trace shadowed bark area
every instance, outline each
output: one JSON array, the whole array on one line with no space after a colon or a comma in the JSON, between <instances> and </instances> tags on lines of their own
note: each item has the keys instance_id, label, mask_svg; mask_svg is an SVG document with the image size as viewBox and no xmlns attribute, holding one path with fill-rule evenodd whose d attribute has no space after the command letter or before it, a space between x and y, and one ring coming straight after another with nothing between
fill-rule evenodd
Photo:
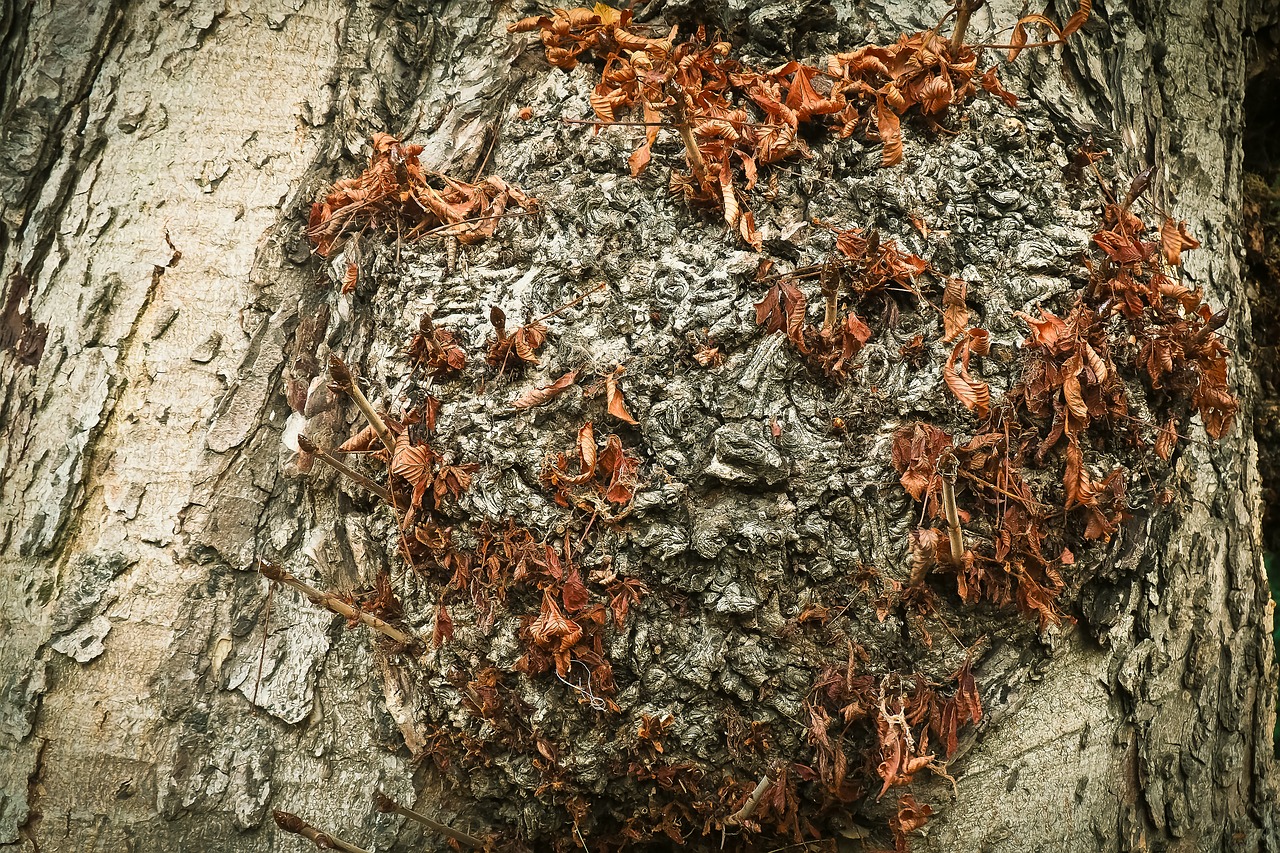
<instances>
[{"instance_id":1,"label":"shadowed bark area","mask_svg":"<svg viewBox=\"0 0 1280 853\"><path fill-rule=\"evenodd\" d=\"M670 172L688 170L680 134L664 130L638 178L627 168L644 128L586 126L600 67L551 68L536 37L506 31L531 5L223 3L4 9L0 247L4 275L0 474L0 845L23 849L305 849L271 822L273 808L364 849L447 849L445 838L370 799L375 789L447 825L511 849L608 849L617 844L778 847L817 831L839 848L891 847L915 800L935 812L909 839L914 850L1272 849L1274 689L1269 598L1261 561L1249 311L1239 262L1246 35L1271 25L1275 10L1235 4L1101 6L1064 48L1030 49L998 72L1020 106L981 93L933 126L904 117L902 164L885 170L874 133L805 135L810 154L767 169L749 200L764 242L759 252L668 190ZM942 317L947 277L967 280L970 324L990 332L990 353L971 365L997 404L1016 388L1029 356L1022 312L1067 314L1090 280L1083 263L1103 207L1098 178L1077 166L1082 145L1114 152L1098 168L1120 194L1149 165L1155 181L1133 210L1157 228L1166 212L1204 243L1185 255L1184 281L1229 315L1222 334L1241 414L1219 443L1189 420L1169 464L1127 444L1144 427L1112 424L1085 443L1092 478L1123 470L1129 517L1107 541L1084 538L1085 511L1063 511L1063 453L1022 472L1050 513L1045 549L1062 581L1055 620L962 598L952 572L936 571L914 588L911 535L923 517L890 458L896 433L921 420L968 442L983 426L947 389ZM369 226L318 260L304 235L309 208L335 180L359 174L380 131L422 146L421 166L470 183L495 174L538 200L536 213L509 216L474 246ZM864 231L933 267L904 287L850 301L870 334L838 380L815 368L787 335L757 325L761 259L782 271L825 262L836 237L818 222ZM932 28L946 5L653 3L637 15L656 35L706 24L762 69ZM299 434L332 449L365 426L356 405L326 385L328 356L342 357L373 404L396 420L439 403L433 423L407 427L456 478L401 526L412 479L392 479L394 508L296 448ZM946 763L880 795L888 732L923 738L929 712L964 691L969 666L984 710ZM407 646L357 626L252 571L259 556L420 638ZM493 305L506 312L506 335L539 318L549 332L533 363L487 362ZM424 313L465 352L466 365L431 378L411 347ZM1160 424L1170 404L1116 348L1134 422ZM1002 528L963 479L956 491L969 546L992 549ZM1002 43L1020 9L1001 3L974 13L967 40ZM512 403L573 370L575 383L541 406ZM602 474L576 477L588 421ZM385 486L387 464L350 453L343 462ZM608 491L622 452L637 462L634 487ZM797 282L815 323L824 297L818 279ZM910 753L946 755L936 731ZM609 407L615 385L634 424ZM922 695L921 718L894 723Z\"/></svg>"}]
</instances>

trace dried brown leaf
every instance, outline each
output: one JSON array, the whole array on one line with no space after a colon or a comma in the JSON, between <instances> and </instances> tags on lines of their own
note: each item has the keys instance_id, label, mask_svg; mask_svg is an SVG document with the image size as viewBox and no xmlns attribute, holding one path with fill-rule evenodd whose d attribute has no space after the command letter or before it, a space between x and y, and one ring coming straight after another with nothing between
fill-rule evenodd
<instances>
[{"instance_id":1,"label":"dried brown leaf","mask_svg":"<svg viewBox=\"0 0 1280 853\"><path fill-rule=\"evenodd\" d=\"M606 388L607 410L610 415L629 424L636 425L639 424L628 411L621 390L618 385L617 379L625 369L619 365L614 371L606 375L604 379Z\"/></svg>"},{"instance_id":2,"label":"dried brown leaf","mask_svg":"<svg viewBox=\"0 0 1280 853\"><path fill-rule=\"evenodd\" d=\"M512 402L513 407L519 409L531 408L542 405L554 398L574 384L578 376L577 369L568 372L549 385L536 388L523 393Z\"/></svg>"}]
</instances>

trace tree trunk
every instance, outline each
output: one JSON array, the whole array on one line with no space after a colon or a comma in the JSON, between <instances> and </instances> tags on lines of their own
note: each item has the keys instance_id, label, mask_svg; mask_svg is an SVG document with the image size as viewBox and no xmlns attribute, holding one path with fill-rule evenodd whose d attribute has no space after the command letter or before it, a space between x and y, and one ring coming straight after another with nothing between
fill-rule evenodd
<instances>
[{"instance_id":1,"label":"tree trunk","mask_svg":"<svg viewBox=\"0 0 1280 853\"><path fill-rule=\"evenodd\" d=\"M444 838L372 806L373 790L510 849L610 849L630 832L672 844L664 819L691 845L798 843L782 829L730 820L765 773L774 774L755 819L786 814L850 849L888 845L907 790L937 813L909 838L914 850L1274 850L1272 618L1261 552L1248 293L1241 275L1241 135L1250 38L1276 22L1276 10L1228 0L1185 7L1145 0L1101 6L1064 47L1029 49L998 72L1020 107L984 95L950 110L939 131L904 117L904 163L884 170L875 137L810 137L812 156L763 171L751 202L765 241L761 252L667 191L669 173L687 169L679 134L665 130L637 179L626 167L645 130L561 123L589 117L599 67L551 68L537 39L505 27L540 10L530 4L295 2L234 7L222 2L56 4L4 2L0 37L0 255L5 281L0 331L0 847L25 850L306 849L270 820L278 808L365 849L447 849ZM1082 539L1079 513L1053 523L1071 545L1058 628L1004 607L965 604L944 571L925 579L933 612L899 599L912 580L908 542L922 515L889 461L895 432L923 420L966 440L980 425L946 390L938 317L907 296L887 298L845 380L815 373L792 343L755 325L762 257L788 268L821 262L832 241L817 221L869 229L969 285L969 306L994 343L980 370L998 400L1016 385L1028 329L1012 312L1071 309L1101 207L1098 179L1069 163L1090 137L1121 195L1148 165L1156 175L1135 213L1185 219L1204 247L1186 254L1184 277L1230 317L1222 332L1241 416L1218 443L1189 421L1171 465L1133 448L1088 447L1095 476L1118 464L1133 480L1126 521L1108 542ZM541 672L531 624L569 579L503 577L474 595L450 587L455 565L421 552L413 569L400 556L399 512L295 448L298 431L331 448L364 426L358 408L324 387L328 354L346 359L377 406L397 417L432 394L442 402L431 443L447 464L476 465L469 488L443 499L431 519L452 530L454 554L482 551L485 530L527 529L581 570L590 604L610 604L627 578L648 587L625 617L593 628L612 670L613 691L577 653ZM347 239L331 263L316 258L305 236L308 209L334 180L359 174L377 132L423 145L422 165L469 182L494 173L538 199L538 215L505 217L491 240L461 247L371 232ZM876 709L829 733L859 795L839 804L804 772L821 774L814 686L826 667L867 677L880 701L927 682L946 698L970 661L984 710L945 768L879 797ZM669 2L641 7L647 24L708 24L766 69L932 28L945 4ZM540 481L589 422L641 462L637 490L627 509L572 486L564 507ZM358 596L389 577L420 648L398 646L252 571L262 556L320 589ZM424 310L459 339L467 367L428 385L403 354ZM508 331L555 310L537 366L485 365L492 305L506 311ZM972 15L968 41L1002 43L1021 8L1003 0ZM1153 419L1165 403L1134 365L1125 377L1137 418ZM510 401L572 370L582 386L528 411ZM618 383L637 426L606 413L606 375ZM1060 509L1062 460L1055 455L1042 478ZM925 349L913 368L899 352L919 333ZM702 367L692 355L716 345L727 361ZM359 471L386 484L386 467L355 460ZM351 264L359 273L353 293L339 292ZM446 610L455 636L433 638Z\"/></svg>"}]
</instances>

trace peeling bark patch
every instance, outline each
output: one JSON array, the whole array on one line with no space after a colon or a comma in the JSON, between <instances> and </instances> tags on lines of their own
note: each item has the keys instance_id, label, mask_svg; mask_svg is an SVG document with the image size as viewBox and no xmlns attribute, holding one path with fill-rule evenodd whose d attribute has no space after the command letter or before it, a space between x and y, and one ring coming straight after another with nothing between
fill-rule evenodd
<instances>
[{"instance_id":1,"label":"peeling bark patch","mask_svg":"<svg viewBox=\"0 0 1280 853\"><path fill-rule=\"evenodd\" d=\"M20 363L33 366L38 364L43 353L48 333L47 324L33 322L29 296L31 292L31 281L18 266L8 278L4 305L0 312L0 349L12 352ZM26 307L22 308L24 300L28 301Z\"/></svg>"}]
</instances>

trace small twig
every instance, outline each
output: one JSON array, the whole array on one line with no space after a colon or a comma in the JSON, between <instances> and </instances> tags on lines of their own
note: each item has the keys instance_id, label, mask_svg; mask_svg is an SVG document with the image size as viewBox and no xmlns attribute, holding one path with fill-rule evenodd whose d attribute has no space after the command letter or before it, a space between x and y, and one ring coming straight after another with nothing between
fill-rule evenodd
<instances>
[{"instance_id":1,"label":"small twig","mask_svg":"<svg viewBox=\"0 0 1280 853\"><path fill-rule=\"evenodd\" d=\"M1023 496L992 483L983 478L968 471L959 470L957 475L990 489L1007 498L1011 498L1017 501L1025 508L1034 513L1050 510L1049 506L1034 500L1029 500Z\"/></svg>"},{"instance_id":2,"label":"small twig","mask_svg":"<svg viewBox=\"0 0 1280 853\"><path fill-rule=\"evenodd\" d=\"M354 470L333 456L327 451L318 447L305 436L299 435L297 440L300 449L315 456L337 471L389 503L392 502L389 491L367 477Z\"/></svg>"},{"instance_id":3,"label":"small twig","mask_svg":"<svg viewBox=\"0 0 1280 853\"><path fill-rule=\"evenodd\" d=\"M269 620L276 583L269 581L269 586L264 608L264 624L262 645L251 705L257 706L258 693L262 677L267 643L269 635Z\"/></svg>"},{"instance_id":4,"label":"small twig","mask_svg":"<svg viewBox=\"0 0 1280 853\"><path fill-rule=\"evenodd\" d=\"M411 819L436 832L460 843L479 849L485 847L485 842L480 839L433 820L415 811L400 805L380 791L375 791L374 800L377 810L384 813L396 813Z\"/></svg>"},{"instance_id":5,"label":"small twig","mask_svg":"<svg viewBox=\"0 0 1280 853\"><path fill-rule=\"evenodd\" d=\"M368 851L350 844L324 832L308 824L299 817L290 813L274 809L273 816L276 824L283 830L290 833L300 835L309 840L318 848L339 850L345 853L368 853Z\"/></svg>"},{"instance_id":6,"label":"small twig","mask_svg":"<svg viewBox=\"0 0 1280 853\"><path fill-rule=\"evenodd\" d=\"M939 474L941 478L943 504L947 522L952 561L955 566L961 566L964 549L963 540L963 531L961 527L958 510L955 500L955 481L959 468L959 459L948 449L939 461ZM941 471L944 465L949 466L949 471Z\"/></svg>"},{"instance_id":7,"label":"small twig","mask_svg":"<svg viewBox=\"0 0 1280 853\"><path fill-rule=\"evenodd\" d=\"M752 816L766 792L774 782L771 769L764 774L742 807L726 819L726 825L740 825Z\"/></svg>"},{"instance_id":8,"label":"small twig","mask_svg":"<svg viewBox=\"0 0 1280 853\"><path fill-rule=\"evenodd\" d=\"M468 218L436 226L417 234L417 229L425 225L425 221L414 227L403 237L407 241L421 239L439 234L456 239L456 235L442 234L460 226L491 220L523 216L538 215L538 210L506 210L501 213Z\"/></svg>"},{"instance_id":9,"label":"small twig","mask_svg":"<svg viewBox=\"0 0 1280 853\"><path fill-rule=\"evenodd\" d=\"M314 604L321 606L349 620L357 621L405 646L417 645L415 638L393 627L385 621L371 614L352 606L335 594L316 589L285 570L281 567L264 559L259 558L259 571L268 578L285 584L299 591Z\"/></svg>"},{"instance_id":10,"label":"small twig","mask_svg":"<svg viewBox=\"0 0 1280 853\"><path fill-rule=\"evenodd\" d=\"M831 332L834 328L837 321L840 278L838 272L828 263L823 263L820 277L821 287L825 300L823 332Z\"/></svg>"},{"instance_id":11,"label":"small twig","mask_svg":"<svg viewBox=\"0 0 1280 853\"><path fill-rule=\"evenodd\" d=\"M676 127L685 145L687 160L691 168L694 177L700 186L706 186L708 182L706 165L696 141L688 115L685 102L686 94L684 89L680 84L673 81L674 91L674 102L672 109L676 119Z\"/></svg>"},{"instance_id":12,"label":"small twig","mask_svg":"<svg viewBox=\"0 0 1280 853\"><path fill-rule=\"evenodd\" d=\"M953 56L957 55L964 45L964 38L972 13L980 8L986 0L958 0L954 7L957 15L950 44L950 51Z\"/></svg>"},{"instance_id":13,"label":"small twig","mask_svg":"<svg viewBox=\"0 0 1280 853\"><path fill-rule=\"evenodd\" d=\"M539 323L551 318L579 304L589 296L607 287L608 282L602 282L594 288L583 293L573 300L560 306L552 311L545 314L526 325L532 325L532 323Z\"/></svg>"},{"instance_id":14,"label":"small twig","mask_svg":"<svg viewBox=\"0 0 1280 853\"><path fill-rule=\"evenodd\" d=\"M395 453L394 438L385 423L369 402L360 389L349 367L336 355L330 354L329 359L329 371L338 389L349 395L355 402L389 451Z\"/></svg>"}]
</instances>

